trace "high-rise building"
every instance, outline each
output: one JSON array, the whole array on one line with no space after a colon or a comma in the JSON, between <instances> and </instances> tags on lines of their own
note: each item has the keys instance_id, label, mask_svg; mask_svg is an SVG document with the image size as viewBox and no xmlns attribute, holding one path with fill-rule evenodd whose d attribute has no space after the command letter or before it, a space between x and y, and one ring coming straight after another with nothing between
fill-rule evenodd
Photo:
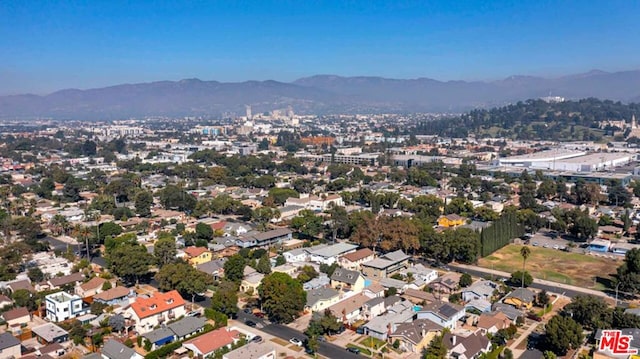
<instances>
[{"instance_id":1,"label":"high-rise building","mask_svg":"<svg viewBox=\"0 0 640 359\"><path fill-rule=\"evenodd\" d=\"M247 119L251 120L252 118L252 110L250 105L246 105L245 107L246 111L246 115Z\"/></svg>"}]
</instances>

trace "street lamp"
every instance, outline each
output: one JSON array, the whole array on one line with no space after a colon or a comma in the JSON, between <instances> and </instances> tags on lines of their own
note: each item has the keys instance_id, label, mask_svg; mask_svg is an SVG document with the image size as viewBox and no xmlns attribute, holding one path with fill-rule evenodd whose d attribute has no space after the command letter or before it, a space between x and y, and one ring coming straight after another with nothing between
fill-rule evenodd
<instances>
[{"instance_id":1,"label":"street lamp","mask_svg":"<svg viewBox=\"0 0 640 359\"><path fill-rule=\"evenodd\" d=\"M618 303L618 293L619 287L621 283L620 281L619 281L616 286L615 289L615 307L617 307Z\"/></svg>"}]
</instances>

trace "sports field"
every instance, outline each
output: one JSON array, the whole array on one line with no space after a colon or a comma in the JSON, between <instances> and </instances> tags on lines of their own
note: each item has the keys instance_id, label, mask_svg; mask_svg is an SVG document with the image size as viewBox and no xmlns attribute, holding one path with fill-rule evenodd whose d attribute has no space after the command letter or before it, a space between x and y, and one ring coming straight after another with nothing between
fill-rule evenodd
<instances>
[{"instance_id":1,"label":"sports field","mask_svg":"<svg viewBox=\"0 0 640 359\"><path fill-rule=\"evenodd\" d=\"M605 289L608 285L609 281L621 262L615 260L577 253L570 253L553 249L529 246L531 252L526 262L526 270L531 273L534 278L544 279L552 281L600 290ZM479 259L479 266L487 268L511 273L522 269L523 259L520 253L521 245L508 245L487 257Z\"/></svg>"}]
</instances>

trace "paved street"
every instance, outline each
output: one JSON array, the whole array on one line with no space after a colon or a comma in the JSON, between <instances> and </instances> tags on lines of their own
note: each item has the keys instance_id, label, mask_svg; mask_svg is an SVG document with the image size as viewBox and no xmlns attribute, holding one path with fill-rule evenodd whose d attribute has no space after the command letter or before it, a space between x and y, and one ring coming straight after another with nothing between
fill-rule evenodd
<instances>
[{"instance_id":1,"label":"paved street","mask_svg":"<svg viewBox=\"0 0 640 359\"><path fill-rule=\"evenodd\" d=\"M594 290L570 285L553 282L536 278L530 287L538 289L543 289L547 291L564 295L571 298L580 295L591 295L605 298L609 298L608 294ZM504 278L507 279L511 277L510 273L484 268L476 266L460 264L449 264L449 267L460 272L467 273L473 276L481 277L492 276L496 279Z\"/></svg>"},{"instance_id":2,"label":"paved street","mask_svg":"<svg viewBox=\"0 0 640 359\"><path fill-rule=\"evenodd\" d=\"M300 331L283 325L276 324L272 324L251 314L244 313L242 310L238 314L238 321L243 323L247 320L250 320L256 323L258 328L262 331L286 341L294 337L303 341L308 338ZM326 342L320 342L318 353L329 358L358 358L359 356L349 352L345 348Z\"/></svg>"}]
</instances>

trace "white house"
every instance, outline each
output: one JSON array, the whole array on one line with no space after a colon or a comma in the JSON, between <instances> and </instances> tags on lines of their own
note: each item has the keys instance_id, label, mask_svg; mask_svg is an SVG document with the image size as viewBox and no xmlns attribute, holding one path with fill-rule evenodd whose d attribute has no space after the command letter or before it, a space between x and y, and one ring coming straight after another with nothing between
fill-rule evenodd
<instances>
[{"instance_id":1,"label":"white house","mask_svg":"<svg viewBox=\"0 0 640 359\"><path fill-rule=\"evenodd\" d=\"M338 257L351 252L355 252L358 246L356 245L345 243L337 243L332 245L326 246L319 246L316 248L307 248L309 255L309 261L314 262L319 264L323 264L330 265L338 261Z\"/></svg>"},{"instance_id":2,"label":"white house","mask_svg":"<svg viewBox=\"0 0 640 359\"><path fill-rule=\"evenodd\" d=\"M434 302L423 307L417 314L417 319L428 319L443 327L448 328L452 330L456 329L458 321L465 316L465 311L464 307L452 303L440 302Z\"/></svg>"},{"instance_id":3,"label":"white house","mask_svg":"<svg viewBox=\"0 0 640 359\"><path fill-rule=\"evenodd\" d=\"M77 295L72 295L65 292L57 292L45 296L46 308L46 318L51 321L58 322L84 315L90 312L90 307L84 303L81 297Z\"/></svg>"},{"instance_id":4,"label":"white house","mask_svg":"<svg viewBox=\"0 0 640 359\"><path fill-rule=\"evenodd\" d=\"M306 262L309 256L307 249L308 248L298 248L283 253L283 256L287 262L287 263L302 262Z\"/></svg>"},{"instance_id":5,"label":"white house","mask_svg":"<svg viewBox=\"0 0 640 359\"><path fill-rule=\"evenodd\" d=\"M125 312L129 317L135 321L135 329L139 334L143 334L153 330L153 328L161 324L180 317L186 315L185 301L176 290L164 293L156 292L150 298L138 297Z\"/></svg>"}]
</instances>

